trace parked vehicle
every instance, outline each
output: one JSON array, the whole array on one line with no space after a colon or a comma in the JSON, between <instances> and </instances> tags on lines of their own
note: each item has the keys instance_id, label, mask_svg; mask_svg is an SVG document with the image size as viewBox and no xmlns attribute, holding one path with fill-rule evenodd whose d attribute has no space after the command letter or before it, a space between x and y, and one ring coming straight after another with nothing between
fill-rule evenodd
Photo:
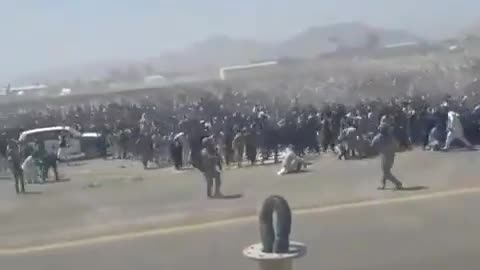
<instances>
[{"instance_id":1,"label":"parked vehicle","mask_svg":"<svg viewBox=\"0 0 480 270\"><path fill-rule=\"evenodd\" d=\"M106 140L102 134L101 133L93 132L85 132L87 133L82 133L81 138L81 149L87 159L97 158L102 156L101 149L102 147L106 147L106 153L107 155L111 155L111 146L102 144L106 144Z\"/></svg>"},{"instance_id":2,"label":"parked vehicle","mask_svg":"<svg viewBox=\"0 0 480 270\"><path fill-rule=\"evenodd\" d=\"M60 135L66 135L67 145L64 156L67 160L78 159L85 157L85 154L82 152L81 145L82 134L73 128L66 126L56 126L54 127L50 127L34 129L25 131L21 133L19 137L19 141L24 145L31 145L38 141L43 141L47 152L57 154L59 147L59 139Z\"/></svg>"}]
</instances>

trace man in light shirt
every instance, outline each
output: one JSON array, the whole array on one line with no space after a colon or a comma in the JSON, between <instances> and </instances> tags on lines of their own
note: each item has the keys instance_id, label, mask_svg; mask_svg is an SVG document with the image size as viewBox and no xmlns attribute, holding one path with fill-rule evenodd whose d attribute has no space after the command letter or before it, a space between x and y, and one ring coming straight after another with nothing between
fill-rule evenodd
<instances>
[{"instance_id":1,"label":"man in light shirt","mask_svg":"<svg viewBox=\"0 0 480 270\"><path fill-rule=\"evenodd\" d=\"M473 148L472 144L465 138L464 134L464 130L461 122L459 116L461 116L457 113L453 111L449 111L448 113L447 124L447 136L444 148L441 149L445 151L449 149L452 142L457 139L462 141L468 148Z\"/></svg>"}]
</instances>

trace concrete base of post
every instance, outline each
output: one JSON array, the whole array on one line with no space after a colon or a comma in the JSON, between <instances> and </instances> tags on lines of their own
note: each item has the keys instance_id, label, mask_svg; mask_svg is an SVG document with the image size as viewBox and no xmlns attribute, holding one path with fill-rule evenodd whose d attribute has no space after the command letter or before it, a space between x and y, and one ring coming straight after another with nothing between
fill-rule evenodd
<instances>
[{"instance_id":1,"label":"concrete base of post","mask_svg":"<svg viewBox=\"0 0 480 270\"><path fill-rule=\"evenodd\" d=\"M306 255L307 247L302 243L290 241L289 252L280 254L274 253L264 253L262 243L255 244L248 247L243 250L243 255L248 258L258 262L258 270L292 270L293 260L300 258Z\"/></svg>"}]
</instances>

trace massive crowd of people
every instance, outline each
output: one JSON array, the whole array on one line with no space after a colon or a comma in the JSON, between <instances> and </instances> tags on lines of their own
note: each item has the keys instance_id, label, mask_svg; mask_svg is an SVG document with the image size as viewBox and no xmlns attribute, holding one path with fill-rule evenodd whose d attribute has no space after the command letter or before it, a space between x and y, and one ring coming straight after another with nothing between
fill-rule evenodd
<instances>
[{"instance_id":1,"label":"massive crowd of people","mask_svg":"<svg viewBox=\"0 0 480 270\"><path fill-rule=\"evenodd\" d=\"M325 103L321 106L303 105L296 98L290 99L275 97L268 103L228 89L221 97L209 94L193 102L176 100L171 107L153 102L141 104L121 102L96 105L74 105L69 107L47 108L43 110L29 110L2 117L0 156L7 163L15 178L23 177L22 169L33 163L30 159L41 160L32 164L39 164L42 177L47 177L49 168L54 168L56 175L56 162L59 157L50 155L43 149L41 142L37 142L36 151L25 152L26 147L19 144L16 140L20 131L34 128L54 126L70 126L81 132L97 132L102 134L102 143L98 145L103 155L107 155L106 147L110 146L112 157L116 159L139 158L146 169L150 161L159 164L170 160L178 170L190 165L205 172L204 157L217 156L218 164L241 166L245 160L252 164L272 158L277 162L280 151L288 147L294 155L301 157L308 152L317 153L331 151L337 154L339 159L365 158L382 151L375 146L383 143L373 143L376 133L391 134L399 149L407 150L416 145L429 150L448 150L457 140L469 147L480 140L479 122L480 118L480 107L473 103L465 96L456 97L444 96L439 104L424 96L395 98L387 100L374 99L362 101L350 106L337 103ZM59 144L67 144L65 134L59 134ZM5 163L0 161L2 170L6 168ZM213 180L216 176L207 176Z\"/></svg>"}]
</instances>

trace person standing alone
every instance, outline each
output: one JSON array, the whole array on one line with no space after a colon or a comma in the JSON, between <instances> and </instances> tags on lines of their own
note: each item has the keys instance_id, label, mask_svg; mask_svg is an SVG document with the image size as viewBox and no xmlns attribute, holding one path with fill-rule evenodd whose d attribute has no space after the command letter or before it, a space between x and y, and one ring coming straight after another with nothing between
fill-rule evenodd
<instances>
[{"instance_id":1,"label":"person standing alone","mask_svg":"<svg viewBox=\"0 0 480 270\"><path fill-rule=\"evenodd\" d=\"M387 124L381 124L379 127L379 133L373 138L371 146L378 152L380 156L381 161L382 177L380 189L385 189L387 179L395 185L396 189L403 189L403 184L392 174L391 170L393 166L395 157L396 148L396 144L392 134L390 126Z\"/></svg>"},{"instance_id":2,"label":"person standing alone","mask_svg":"<svg viewBox=\"0 0 480 270\"><path fill-rule=\"evenodd\" d=\"M244 154L245 144L245 137L242 131L238 130L232 142L232 147L234 151L234 157L238 168L242 167L242 163Z\"/></svg>"},{"instance_id":3,"label":"person standing alone","mask_svg":"<svg viewBox=\"0 0 480 270\"><path fill-rule=\"evenodd\" d=\"M221 178L222 162L214 143L213 138L207 137L202 140L202 144L203 148L201 151L201 164L200 168L205 178L207 185L207 198L218 198L223 196L220 191L221 183ZM212 189L214 185L214 192L212 196Z\"/></svg>"},{"instance_id":4,"label":"person standing alone","mask_svg":"<svg viewBox=\"0 0 480 270\"><path fill-rule=\"evenodd\" d=\"M57 154L58 161L66 162L68 166L67 146L68 148L67 138L66 134L60 134L59 139L59 146Z\"/></svg>"},{"instance_id":5,"label":"person standing alone","mask_svg":"<svg viewBox=\"0 0 480 270\"><path fill-rule=\"evenodd\" d=\"M22 164L20 155L20 151L18 143L14 141L10 141L7 146L6 152L7 160L9 164L10 171L11 171L14 177L15 183L15 189L17 194L20 193L25 193L25 185L23 173L23 170L21 166Z\"/></svg>"}]
</instances>

